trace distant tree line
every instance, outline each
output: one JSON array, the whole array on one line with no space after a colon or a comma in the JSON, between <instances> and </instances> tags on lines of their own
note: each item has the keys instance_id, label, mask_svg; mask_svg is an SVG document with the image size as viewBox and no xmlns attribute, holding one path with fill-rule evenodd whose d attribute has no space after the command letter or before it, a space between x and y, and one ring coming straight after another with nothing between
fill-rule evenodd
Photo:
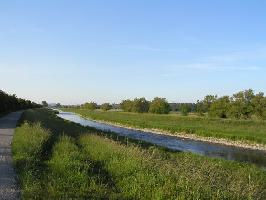
<instances>
[{"instance_id":1,"label":"distant tree line","mask_svg":"<svg viewBox=\"0 0 266 200\"><path fill-rule=\"evenodd\" d=\"M0 91L0 113L8 112L13 111L24 109L33 108L41 107L41 105L35 103L30 101L31 100L26 100L21 98L17 98L15 94L11 95L8 94L1 90Z\"/></svg>"},{"instance_id":2,"label":"distant tree line","mask_svg":"<svg viewBox=\"0 0 266 200\"><path fill-rule=\"evenodd\" d=\"M75 106L75 108L79 108L91 110L100 109L104 110L102 111L107 111L111 109L121 109L127 112L145 113L150 112L150 113L165 114L169 113L171 109L169 104L166 100L165 98L161 98L157 97L150 101L149 101L144 98L136 98L133 100L123 100L119 105L115 104L104 103L100 105L98 105L94 102L89 102L85 103L80 106Z\"/></svg>"},{"instance_id":3,"label":"distant tree line","mask_svg":"<svg viewBox=\"0 0 266 200\"><path fill-rule=\"evenodd\" d=\"M196 113L201 116L205 116L206 115L210 117L228 118L243 119L249 119L253 116L259 119L266 119L266 98L262 92L255 94L253 89L241 91L236 93L231 96L225 96L219 97L216 95L207 95L202 101L198 100L197 103L168 103L166 99L157 97L150 101L146 100L144 97L140 98L136 98L132 100L128 99L122 101L119 105L115 104L103 103L102 105L98 105L94 102L88 102L78 107L91 110L97 109L101 109L105 111L119 108L126 112L147 113L163 114L167 114L171 111L176 111L180 113L185 116L191 112Z\"/></svg>"},{"instance_id":4,"label":"distant tree line","mask_svg":"<svg viewBox=\"0 0 266 200\"><path fill-rule=\"evenodd\" d=\"M76 108L88 109L89 110L102 109L103 111L107 111L113 108L113 107L114 106L109 103L104 103L100 105L96 104L98 103L92 102L87 102L79 106L76 106Z\"/></svg>"},{"instance_id":5,"label":"distant tree line","mask_svg":"<svg viewBox=\"0 0 266 200\"><path fill-rule=\"evenodd\" d=\"M183 113L181 112L186 111L187 113L192 112L196 112L197 106L197 104L195 103L169 103L171 108L171 111L175 111Z\"/></svg>"},{"instance_id":6,"label":"distant tree line","mask_svg":"<svg viewBox=\"0 0 266 200\"><path fill-rule=\"evenodd\" d=\"M170 111L171 110L170 105L165 98L163 98L155 97L151 102L146 100L145 98L136 98L133 100L123 100L120 105L123 110L128 112L147 113L147 112L159 114L168 114Z\"/></svg>"},{"instance_id":7,"label":"distant tree line","mask_svg":"<svg viewBox=\"0 0 266 200\"><path fill-rule=\"evenodd\" d=\"M210 117L230 118L241 119L249 119L254 116L260 119L266 119L266 98L262 92L255 94L253 89L241 91L236 93L231 96L223 96L218 98L217 95L207 95L202 101L198 101L196 111L200 115L202 115L207 112Z\"/></svg>"}]
</instances>

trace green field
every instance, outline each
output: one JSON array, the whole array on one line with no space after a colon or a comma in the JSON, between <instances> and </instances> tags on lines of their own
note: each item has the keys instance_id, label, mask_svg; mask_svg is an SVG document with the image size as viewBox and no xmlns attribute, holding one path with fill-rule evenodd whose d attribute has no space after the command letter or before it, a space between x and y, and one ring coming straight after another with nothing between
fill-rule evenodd
<instances>
[{"instance_id":1,"label":"green field","mask_svg":"<svg viewBox=\"0 0 266 200\"><path fill-rule=\"evenodd\" d=\"M253 142L262 144L266 144L266 121L244 120L220 119L204 117L192 116L181 116L177 114L160 115L156 114L145 114L113 111L103 112L99 110L91 111L83 109L63 109L63 110L80 114L84 117L96 120L102 120L114 123L118 123L127 126L139 128L160 129L175 134L180 132L185 133L195 134L200 136L209 137L224 138L232 140L243 140L249 142Z\"/></svg>"},{"instance_id":2,"label":"green field","mask_svg":"<svg viewBox=\"0 0 266 200\"><path fill-rule=\"evenodd\" d=\"M83 127L56 117L54 112L43 109L35 109L24 112L20 122L20 126L16 129L12 146L14 163L19 177L23 199L266 199L266 171L251 164L242 164L237 162L211 158L182 152L173 152L145 143L135 141L110 133L100 132L94 129Z\"/></svg>"}]
</instances>

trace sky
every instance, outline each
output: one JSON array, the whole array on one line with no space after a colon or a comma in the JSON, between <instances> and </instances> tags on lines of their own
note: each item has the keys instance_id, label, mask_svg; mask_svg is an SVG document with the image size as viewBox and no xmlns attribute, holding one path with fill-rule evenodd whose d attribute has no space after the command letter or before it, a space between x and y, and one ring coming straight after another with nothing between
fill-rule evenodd
<instances>
[{"instance_id":1,"label":"sky","mask_svg":"<svg viewBox=\"0 0 266 200\"><path fill-rule=\"evenodd\" d=\"M12 94L38 102L45 100L50 103L75 104L80 104L88 101L118 103L123 99L139 97L145 97L149 100L157 96L167 98L169 102L194 102L208 94L231 95L238 91L251 88L258 92L266 92L266 1L260 0L155 0L25 0L0 0L0 89Z\"/></svg>"}]
</instances>

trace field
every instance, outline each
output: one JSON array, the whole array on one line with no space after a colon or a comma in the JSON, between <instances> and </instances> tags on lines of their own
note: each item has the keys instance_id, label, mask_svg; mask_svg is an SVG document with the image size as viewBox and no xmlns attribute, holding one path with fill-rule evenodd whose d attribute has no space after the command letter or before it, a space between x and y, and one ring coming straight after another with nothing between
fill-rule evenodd
<instances>
[{"instance_id":1,"label":"field","mask_svg":"<svg viewBox=\"0 0 266 200\"><path fill-rule=\"evenodd\" d=\"M124 112L111 111L105 112L99 110L91 111L83 109L63 109L63 110L80 114L84 117L96 120L101 120L109 122L116 123L127 126L139 128L160 129L168 132L173 134L184 133L194 134L200 136L206 137L223 138L231 140L237 140L244 141L248 143L255 143L266 144L266 121L245 120L241 120L223 119L203 117L193 116L181 116L177 114L165 114L161 115L155 114L144 114Z\"/></svg>"},{"instance_id":2,"label":"field","mask_svg":"<svg viewBox=\"0 0 266 200\"><path fill-rule=\"evenodd\" d=\"M51 111L44 109L33 109L25 112L15 133L12 148L14 162L21 186L23 199L266 199L266 172L260 168L250 164L243 164L235 162L209 158L189 153L173 152L145 143L132 140L110 133L100 132L91 128L86 128L59 118Z\"/></svg>"}]
</instances>

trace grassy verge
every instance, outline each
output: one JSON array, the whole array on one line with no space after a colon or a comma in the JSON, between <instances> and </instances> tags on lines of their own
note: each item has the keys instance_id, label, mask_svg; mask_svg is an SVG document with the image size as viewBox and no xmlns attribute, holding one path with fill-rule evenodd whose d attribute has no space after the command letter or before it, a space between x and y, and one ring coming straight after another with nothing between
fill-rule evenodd
<instances>
[{"instance_id":1,"label":"grassy verge","mask_svg":"<svg viewBox=\"0 0 266 200\"><path fill-rule=\"evenodd\" d=\"M77 139L81 133L90 132L93 130L57 118L53 112L43 109L37 109L24 112L19 127L16 129L12 145L13 159L19 178L22 191L22 199L102 199L112 195L113 189L106 180L105 175L98 173L92 173L94 165L90 160L85 159L80 149L76 143Z\"/></svg>"},{"instance_id":2,"label":"grassy verge","mask_svg":"<svg viewBox=\"0 0 266 200\"><path fill-rule=\"evenodd\" d=\"M181 116L174 114L167 115L145 114L134 113L120 112L112 112L90 111L82 109L63 109L66 111L74 112L79 114L85 117L90 118L96 120L102 120L114 123L118 123L127 126L139 128L158 129L166 131L173 134L181 133L187 133L205 137L223 138L233 140L248 141L246 142L258 143L266 145L266 121L242 120L220 119L213 119L205 117L187 116Z\"/></svg>"},{"instance_id":3,"label":"grassy verge","mask_svg":"<svg viewBox=\"0 0 266 200\"><path fill-rule=\"evenodd\" d=\"M166 152L155 148L143 149L135 145L124 145L114 141L97 136L88 135L81 137L81 143L86 152L86 155L91 159L101 162L105 170L112 175L115 183L126 199L218 199L246 199L261 198L266 194L262 191L266 188L265 180L266 176L265 172L259 171L255 168L224 161L205 158L187 153L176 153Z\"/></svg>"},{"instance_id":4,"label":"grassy verge","mask_svg":"<svg viewBox=\"0 0 266 200\"><path fill-rule=\"evenodd\" d=\"M242 164L235 162L209 158L188 153L180 153L172 152L147 144L136 143L132 140L128 140L110 133L99 132L93 129L85 128L73 123L57 118L54 113L44 109L28 110L23 115L20 126L16 130L12 146L13 156L21 185L23 199L266 199L266 172L258 167L248 164Z\"/></svg>"}]
</instances>

